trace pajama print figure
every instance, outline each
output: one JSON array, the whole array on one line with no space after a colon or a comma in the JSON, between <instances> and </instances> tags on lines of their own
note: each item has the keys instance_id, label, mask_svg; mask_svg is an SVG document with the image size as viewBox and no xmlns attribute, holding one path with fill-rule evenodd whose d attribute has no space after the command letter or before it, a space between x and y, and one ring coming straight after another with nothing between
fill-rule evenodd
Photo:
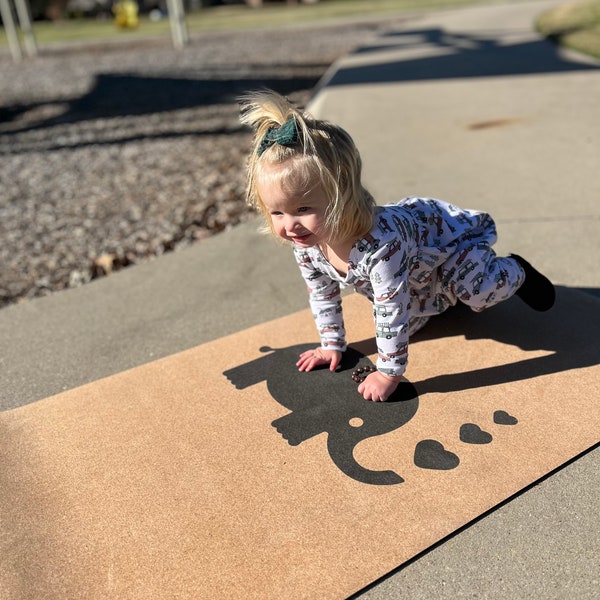
<instances>
[{"instance_id":1,"label":"pajama print figure","mask_svg":"<svg viewBox=\"0 0 600 600\"><path fill-rule=\"evenodd\" d=\"M344 276L331 266L317 247L295 249L295 256L309 291L309 300L323 347L344 351L346 347L345 332L341 307L340 287L350 286L372 302L378 352L377 369L393 377L403 375L407 363L409 335L421 328L430 316L441 313L459 300L478 312L511 297L521 285L525 277L523 268L513 259L497 257L491 247L496 242L496 229L492 218L484 212L461 209L440 200L415 198L407 198L399 203L375 208L374 226L369 233L355 243L350 252L348 273Z\"/></svg>"}]
</instances>

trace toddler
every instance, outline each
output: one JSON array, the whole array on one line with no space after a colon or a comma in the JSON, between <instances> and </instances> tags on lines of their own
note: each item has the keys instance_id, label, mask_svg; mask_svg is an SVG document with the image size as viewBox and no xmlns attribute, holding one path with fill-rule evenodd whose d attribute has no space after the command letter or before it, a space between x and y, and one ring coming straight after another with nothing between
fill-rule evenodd
<instances>
[{"instance_id":1,"label":"toddler","mask_svg":"<svg viewBox=\"0 0 600 600\"><path fill-rule=\"evenodd\" d=\"M243 97L241 120L254 130L254 144L248 164L247 202L264 214L269 231L277 238L292 244L295 257L308 288L310 305L321 340L320 347L301 354L297 363L300 372L324 365L336 369L346 348L340 286L351 286L372 302L378 353L377 368L360 383L358 390L366 400L385 401L395 390L406 368L409 336L422 327L432 315L438 314L460 301L479 312L516 294L533 309L543 312L553 306L555 294L552 283L520 256L498 257L492 249L497 237L494 221L486 212L463 209L441 200L413 197L380 207L361 183L361 159L352 139L343 129L325 121L313 119L302 113L283 97L271 91L260 91Z\"/></svg>"}]
</instances>

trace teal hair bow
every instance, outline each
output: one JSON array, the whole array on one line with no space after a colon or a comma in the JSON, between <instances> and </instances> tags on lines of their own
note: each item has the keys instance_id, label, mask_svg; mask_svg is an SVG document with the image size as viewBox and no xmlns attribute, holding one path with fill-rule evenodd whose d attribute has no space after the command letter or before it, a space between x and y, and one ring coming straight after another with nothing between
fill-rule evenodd
<instances>
[{"instance_id":1,"label":"teal hair bow","mask_svg":"<svg viewBox=\"0 0 600 600\"><path fill-rule=\"evenodd\" d=\"M274 144L278 144L283 146L290 147L296 145L299 141L299 134L296 121L294 117L291 117L279 127L273 127L268 130L264 136L257 151L259 157L263 154L263 152Z\"/></svg>"}]
</instances>

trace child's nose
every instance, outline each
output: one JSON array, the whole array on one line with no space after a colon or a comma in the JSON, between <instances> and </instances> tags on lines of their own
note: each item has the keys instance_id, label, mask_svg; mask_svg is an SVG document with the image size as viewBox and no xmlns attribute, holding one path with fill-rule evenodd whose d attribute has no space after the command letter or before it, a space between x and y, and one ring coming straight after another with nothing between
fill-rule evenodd
<instances>
[{"instance_id":1,"label":"child's nose","mask_svg":"<svg viewBox=\"0 0 600 600\"><path fill-rule=\"evenodd\" d=\"M288 231L292 231L298 227L299 223L298 219L295 216L289 215L286 221L286 228Z\"/></svg>"}]
</instances>

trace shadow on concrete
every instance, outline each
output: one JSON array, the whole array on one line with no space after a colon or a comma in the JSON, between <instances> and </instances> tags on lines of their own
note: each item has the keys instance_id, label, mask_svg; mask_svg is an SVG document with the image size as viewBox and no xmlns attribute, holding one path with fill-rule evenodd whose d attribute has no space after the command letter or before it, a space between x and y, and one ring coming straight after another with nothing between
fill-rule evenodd
<instances>
[{"instance_id":1,"label":"shadow on concrete","mask_svg":"<svg viewBox=\"0 0 600 600\"><path fill-rule=\"evenodd\" d=\"M549 73L577 70L598 70L599 66L566 58L561 55L557 46L545 39L511 43L508 37L505 41L499 36L484 37L450 33L438 28L432 28L388 33L380 38L383 42L376 45L363 47L356 52L356 56L373 54L373 59L366 64L339 68L327 85L343 85L416 81L461 78L508 76ZM426 56L410 58L422 50L426 52ZM390 53L390 57L376 57L377 53ZM402 58L402 51L407 53L406 58Z\"/></svg>"}]
</instances>

